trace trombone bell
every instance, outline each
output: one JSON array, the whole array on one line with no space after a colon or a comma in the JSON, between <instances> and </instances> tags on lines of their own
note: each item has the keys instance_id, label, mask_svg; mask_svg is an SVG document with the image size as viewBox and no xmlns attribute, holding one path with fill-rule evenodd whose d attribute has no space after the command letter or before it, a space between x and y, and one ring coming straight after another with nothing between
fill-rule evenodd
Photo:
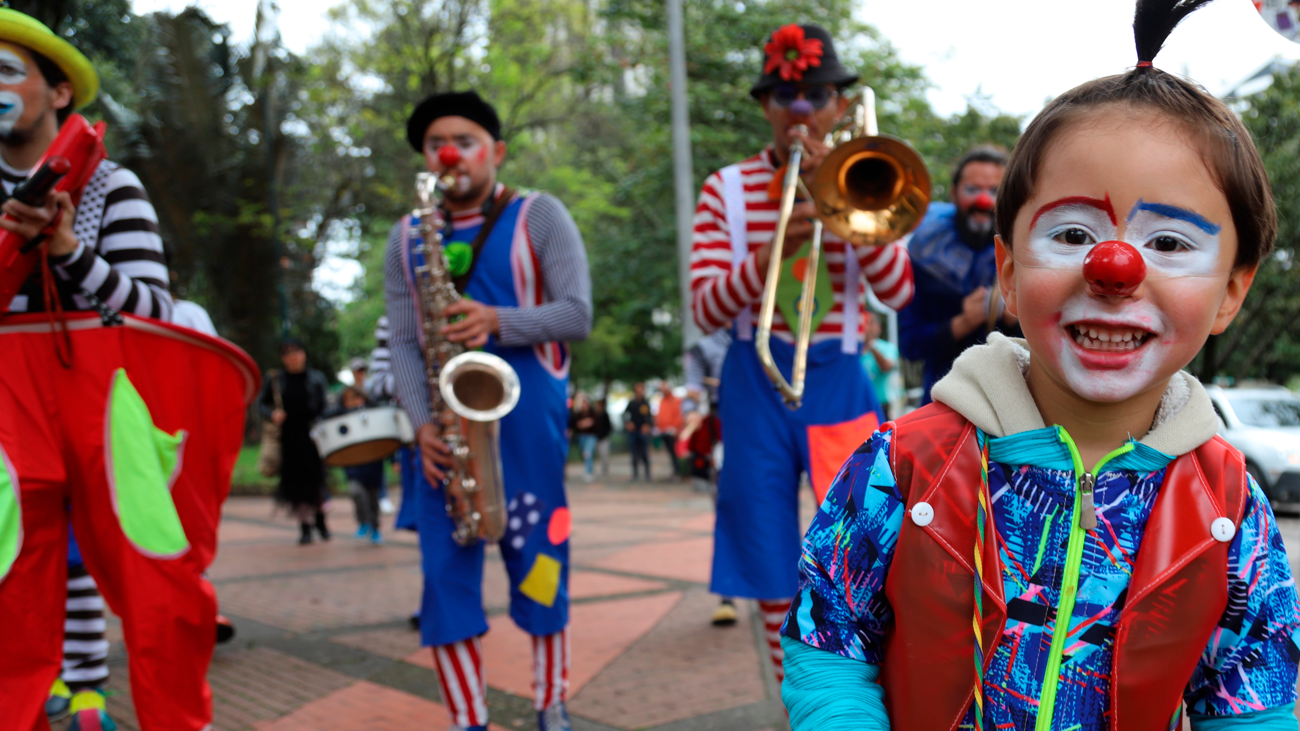
<instances>
[{"instance_id":1,"label":"trombone bell","mask_svg":"<svg viewBox=\"0 0 1300 731\"><path fill-rule=\"evenodd\" d=\"M851 139L832 150L817 171L809 190L817 203L819 216L827 228L842 239L855 245L884 246L911 232L918 226L928 207L931 193L930 175L918 153L905 143L894 137L881 135Z\"/></svg>"}]
</instances>

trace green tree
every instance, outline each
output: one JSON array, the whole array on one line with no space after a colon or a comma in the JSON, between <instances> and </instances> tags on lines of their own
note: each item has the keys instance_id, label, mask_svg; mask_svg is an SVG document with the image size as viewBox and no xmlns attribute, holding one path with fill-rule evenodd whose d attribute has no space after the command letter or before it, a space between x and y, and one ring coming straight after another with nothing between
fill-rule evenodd
<instances>
[{"instance_id":1,"label":"green tree","mask_svg":"<svg viewBox=\"0 0 1300 731\"><path fill-rule=\"evenodd\" d=\"M1276 77L1268 89L1243 101L1242 119L1254 138L1269 176L1278 211L1279 228L1275 252L1260 264L1251 292L1235 321L1223 335L1211 337L1193 368L1205 383L1220 375L1240 380L1255 378L1284 383L1300 374L1300 289L1295 286L1300 252L1300 66Z\"/></svg>"}]
</instances>

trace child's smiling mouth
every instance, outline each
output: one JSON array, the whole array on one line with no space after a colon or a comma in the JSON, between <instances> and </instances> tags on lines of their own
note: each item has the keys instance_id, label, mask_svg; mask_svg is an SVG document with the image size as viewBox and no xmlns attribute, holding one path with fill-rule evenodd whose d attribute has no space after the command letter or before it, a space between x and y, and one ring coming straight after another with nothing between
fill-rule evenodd
<instances>
[{"instance_id":1,"label":"child's smiling mouth","mask_svg":"<svg viewBox=\"0 0 1300 731\"><path fill-rule=\"evenodd\" d=\"M1137 350L1153 336L1152 332L1138 327L1090 322L1083 322L1065 326L1066 331L1078 346L1086 350L1107 353L1127 353Z\"/></svg>"}]
</instances>

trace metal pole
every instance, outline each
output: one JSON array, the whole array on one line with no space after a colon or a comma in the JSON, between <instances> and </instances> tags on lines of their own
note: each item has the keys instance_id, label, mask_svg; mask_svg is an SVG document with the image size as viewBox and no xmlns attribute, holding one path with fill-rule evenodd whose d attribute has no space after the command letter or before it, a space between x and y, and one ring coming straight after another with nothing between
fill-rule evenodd
<instances>
[{"instance_id":1,"label":"metal pole","mask_svg":"<svg viewBox=\"0 0 1300 731\"><path fill-rule=\"evenodd\" d=\"M694 193L688 102L686 88L686 62L682 0L667 0L670 65L671 115L677 231L677 245L679 261L679 285L681 294L683 318L683 350L690 348L701 336L691 311L690 258L693 237Z\"/></svg>"}]
</instances>

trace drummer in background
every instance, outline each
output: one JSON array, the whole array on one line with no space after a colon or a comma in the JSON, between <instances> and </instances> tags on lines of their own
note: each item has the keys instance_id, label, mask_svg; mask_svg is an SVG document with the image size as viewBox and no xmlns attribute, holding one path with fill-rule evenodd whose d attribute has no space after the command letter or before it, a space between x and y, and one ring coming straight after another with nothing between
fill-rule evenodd
<instances>
[{"instance_id":1,"label":"drummer in background","mask_svg":"<svg viewBox=\"0 0 1300 731\"><path fill-rule=\"evenodd\" d=\"M349 492L354 502L356 521L358 525L356 537L360 539L369 539L373 545L381 545L383 541L380 528L380 495L384 486L384 459L343 468L349 487ZM345 388L340 395L339 414L365 409L369 402L361 387L354 385ZM354 359L352 369L355 375L358 370L355 366L358 359Z\"/></svg>"}]
</instances>

